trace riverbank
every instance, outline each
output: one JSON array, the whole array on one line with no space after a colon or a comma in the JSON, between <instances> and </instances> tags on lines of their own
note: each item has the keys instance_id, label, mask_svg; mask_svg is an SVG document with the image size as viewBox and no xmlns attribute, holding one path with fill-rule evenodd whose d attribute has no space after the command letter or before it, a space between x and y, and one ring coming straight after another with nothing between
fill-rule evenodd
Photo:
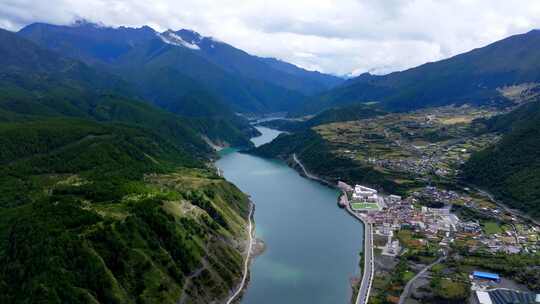
<instances>
[{"instance_id":1,"label":"riverbank","mask_svg":"<svg viewBox=\"0 0 540 304\"><path fill-rule=\"evenodd\" d=\"M345 206L348 213L363 224L364 230L364 247L363 254L364 266L362 270L363 273L358 292L356 297L355 304L364 304L368 303L374 274L374 263L373 258L374 254L373 249L373 238L372 225L351 209L350 206Z\"/></svg>"},{"instance_id":2,"label":"riverbank","mask_svg":"<svg viewBox=\"0 0 540 304\"><path fill-rule=\"evenodd\" d=\"M252 259L253 243L255 238L254 235L254 229L253 225L254 217L254 211L255 207L254 203L250 201L250 209L248 219L248 241L246 257L244 263L243 276L240 284L237 289L229 298L225 303L227 304L236 303L232 301L237 301L242 297L240 297L244 290L247 286L247 282L249 274L249 265Z\"/></svg>"},{"instance_id":3,"label":"riverbank","mask_svg":"<svg viewBox=\"0 0 540 304\"><path fill-rule=\"evenodd\" d=\"M225 178L239 187L244 193L248 193L256 204L256 237L263 239L267 246L265 253L254 259L255 250L253 246L249 273L244 286L245 290L231 303L254 304L287 303L310 304L349 303L351 297L350 278L359 276L358 251L363 245L362 234L358 234L358 223L350 220L350 216L335 206L338 193L334 187L322 187L321 183L304 178L284 162L241 153L234 149L225 149L216 165ZM269 142L273 139L270 132L263 131Z\"/></svg>"},{"instance_id":4,"label":"riverbank","mask_svg":"<svg viewBox=\"0 0 540 304\"><path fill-rule=\"evenodd\" d=\"M335 185L328 181L324 179L312 174L307 171L305 167L300 161L297 157L295 153L293 153L292 157L294 164L298 166L299 169L299 173L303 176L309 179L314 180L323 184L337 189L337 185ZM295 169L294 165L293 168Z\"/></svg>"},{"instance_id":5,"label":"riverbank","mask_svg":"<svg viewBox=\"0 0 540 304\"><path fill-rule=\"evenodd\" d=\"M360 221L364 228L364 243L363 254L364 266L362 269L362 277L354 303L357 304L364 304L368 303L374 273L373 250L372 226L364 219L353 211L347 203L345 208L351 216ZM292 158L295 163L301 170L301 175L307 178L321 183L328 186L338 189L337 185L332 184L328 181L309 173L294 152ZM338 199L339 201L342 195L346 195L346 193L342 193Z\"/></svg>"}]
</instances>

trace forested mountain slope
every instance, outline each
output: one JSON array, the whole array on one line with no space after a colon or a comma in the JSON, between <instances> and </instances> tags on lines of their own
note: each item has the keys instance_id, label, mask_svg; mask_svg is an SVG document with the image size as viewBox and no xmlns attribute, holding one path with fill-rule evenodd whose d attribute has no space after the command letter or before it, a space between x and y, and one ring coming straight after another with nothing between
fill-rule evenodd
<instances>
[{"instance_id":1,"label":"forested mountain slope","mask_svg":"<svg viewBox=\"0 0 540 304\"><path fill-rule=\"evenodd\" d=\"M226 117L210 117L182 118L137 99L133 86L116 76L96 70L78 61L60 56L53 52L42 49L36 45L8 31L0 30L0 121L11 121L21 119L39 119L40 117L63 116L91 119L102 121L115 121L140 125L157 131L173 140L184 145L190 145L195 149L209 149L194 129L216 142L226 142L236 145L249 145L248 135L253 131L246 122L232 114Z\"/></svg>"},{"instance_id":2,"label":"forested mountain slope","mask_svg":"<svg viewBox=\"0 0 540 304\"><path fill-rule=\"evenodd\" d=\"M40 47L10 32L0 31L0 193L0 303L207 303L225 298L238 283L241 276L249 205L247 197L236 188L217 175L208 163L215 154L202 137L207 136L214 140L248 144L248 138L238 129L232 129L229 121L197 117L183 118L137 99L126 81Z\"/></svg>"},{"instance_id":3,"label":"forested mountain slope","mask_svg":"<svg viewBox=\"0 0 540 304\"><path fill-rule=\"evenodd\" d=\"M332 144L327 141L314 129L306 129L290 134L282 134L271 142L247 151L249 153L269 158L277 158L282 159L290 163L294 168L298 165L293 161L292 156L294 154L300 159L309 172L316 175L334 185L340 180L369 185L397 193L401 193L405 188L389 179L383 174L368 166L358 163L350 158L337 155L332 151Z\"/></svg>"},{"instance_id":4,"label":"forested mountain slope","mask_svg":"<svg viewBox=\"0 0 540 304\"><path fill-rule=\"evenodd\" d=\"M186 106L188 100L196 100L211 113L213 108L225 103L235 111L250 112L286 111L296 106L304 97L333 87L341 82L340 78L315 72L307 71L290 64L271 59L256 57L223 42L188 30L157 32L148 27L136 28L112 28L85 22L80 22L72 26L60 26L38 23L30 25L22 29L19 34L45 47L82 60L90 64L112 70L121 76L137 83L141 88L146 97L158 104L186 115L192 114ZM199 93L209 91L201 97Z\"/></svg>"},{"instance_id":5,"label":"forested mountain slope","mask_svg":"<svg viewBox=\"0 0 540 304\"><path fill-rule=\"evenodd\" d=\"M166 34L179 36L183 41L191 42L199 48L198 54L202 56L211 62L231 73L238 74L248 78L262 80L284 88L298 92L305 95L312 95L334 87L343 81L341 78L316 72L308 71L289 63L272 58L264 58L251 55L246 52L228 44L210 37L204 37L194 31L186 30L180 30L175 32L171 31L164 33Z\"/></svg>"},{"instance_id":6,"label":"forested mountain slope","mask_svg":"<svg viewBox=\"0 0 540 304\"><path fill-rule=\"evenodd\" d=\"M0 124L0 164L3 168L0 184L2 191L0 202L0 303L177 303L182 298L191 303L205 303L225 297L238 282L242 267L241 242L246 236L244 229L248 210L247 197L234 187L204 167L204 163L154 133L135 127L61 118L34 122Z\"/></svg>"},{"instance_id":7,"label":"forested mountain slope","mask_svg":"<svg viewBox=\"0 0 540 304\"><path fill-rule=\"evenodd\" d=\"M534 30L524 34L512 36L484 47L440 61L429 63L404 71L381 76L365 74L353 79L334 89L306 101L303 107L303 112L316 112L326 108L345 104L376 101L386 110L405 111L424 107L466 103L477 104L504 104L510 101L497 89L512 85L532 83L540 84L540 55L537 51L540 47L540 30Z\"/></svg>"},{"instance_id":8,"label":"forested mountain slope","mask_svg":"<svg viewBox=\"0 0 540 304\"><path fill-rule=\"evenodd\" d=\"M504 202L514 208L519 209L536 217L540 218L540 102L536 101L525 105L508 114L498 116L482 122L490 131L504 132L502 140L495 145L473 155L463 168L463 176L466 180L489 190Z\"/></svg>"},{"instance_id":9,"label":"forested mountain slope","mask_svg":"<svg viewBox=\"0 0 540 304\"><path fill-rule=\"evenodd\" d=\"M261 125L287 132L297 132L312 128L319 125L337 122L351 121L374 117L380 115L387 113L377 108L362 104L354 104L346 106L327 109L306 120L290 119L281 119L271 120L260 123Z\"/></svg>"}]
</instances>

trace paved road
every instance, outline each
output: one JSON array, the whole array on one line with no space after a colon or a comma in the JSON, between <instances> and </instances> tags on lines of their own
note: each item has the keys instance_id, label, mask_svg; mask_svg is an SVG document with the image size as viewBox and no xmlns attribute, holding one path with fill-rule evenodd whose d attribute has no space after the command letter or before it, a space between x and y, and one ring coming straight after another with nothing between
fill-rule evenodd
<instances>
[{"instance_id":1,"label":"paved road","mask_svg":"<svg viewBox=\"0 0 540 304\"><path fill-rule=\"evenodd\" d=\"M373 279L374 271L373 248L373 240L372 225L368 223L351 209L350 206L347 206L347 211L353 216L363 223L365 232L364 241L364 263L362 279L358 293L355 303L358 304L367 304L368 302Z\"/></svg>"},{"instance_id":2,"label":"paved road","mask_svg":"<svg viewBox=\"0 0 540 304\"><path fill-rule=\"evenodd\" d=\"M441 262L445 257L443 256L444 257L439 257L436 261L429 265L424 268L418 273L408 282L407 283L400 297L399 302L398 304L404 304L409 294L413 284L415 280L416 280L425 274L432 267L437 264Z\"/></svg>"},{"instance_id":3,"label":"paved road","mask_svg":"<svg viewBox=\"0 0 540 304\"><path fill-rule=\"evenodd\" d=\"M250 209L248 218L249 220L249 224L248 228L249 234L249 240L248 249L245 260L244 265L244 272L241 283L240 284L238 288L234 293L226 302L226 304L230 304L239 296L243 289L246 283L249 267L249 263L251 258L253 243L252 215L253 213L254 207L253 203L250 203Z\"/></svg>"},{"instance_id":4,"label":"paved road","mask_svg":"<svg viewBox=\"0 0 540 304\"><path fill-rule=\"evenodd\" d=\"M483 190L479 188L474 188L482 195L483 195L489 199L497 205L502 208L506 211L512 214L522 218L530 221L537 225L540 225L540 221L537 220L518 210L512 208L508 206L502 202L497 200L491 193L485 190Z\"/></svg>"},{"instance_id":5,"label":"paved road","mask_svg":"<svg viewBox=\"0 0 540 304\"><path fill-rule=\"evenodd\" d=\"M304 166L300 161L296 155L295 152L292 156L294 161L302 170L305 176L310 179L315 180L329 185L331 184L327 181L309 173Z\"/></svg>"}]
</instances>

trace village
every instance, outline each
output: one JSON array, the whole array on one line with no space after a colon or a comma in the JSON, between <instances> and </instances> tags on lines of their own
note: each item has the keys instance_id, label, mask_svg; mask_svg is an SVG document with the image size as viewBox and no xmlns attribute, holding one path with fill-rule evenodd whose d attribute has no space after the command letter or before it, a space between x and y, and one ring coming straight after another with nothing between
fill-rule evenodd
<instances>
[{"instance_id":1,"label":"village","mask_svg":"<svg viewBox=\"0 0 540 304\"><path fill-rule=\"evenodd\" d=\"M538 291L537 279L527 281L526 273L532 273L535 279L540 268L535 258L540 252L540 225L535 221L495 200L492 195L462 182L460 168L475 153L501 140L500 134L482 132L483 120L499 113L498 109L463 106L426 109L403 114L392 114L356 121L335 123L316 127L317 132L330 143L334 154L351 160L361 170L368 168L391 183L383 187L391 193L383 193L376 187L364 185L347 185L344 181L337 184L343 193L339 201L341 206L372 227L375 271L371 299L375 303L435 303L434 298L450 300L482 291L504 288L511 290ZM522 264L514 271L501 271L496 267L485 269L491 263L509 264L511 260L529 261L532 266ZM474 275L474 271L491 273L485 270L490 270L501 277L500 283L488 280L490 284L482 284ZM407 287L418 301L404 302L400 297L407 297ZM421 278L414 277L423 271L428 273ZM404 286L415 280L416 287ZM459 294L466 289L468 294ZM356 177L347 176L351 181ZM428 270L432 263L437 264Z\"/></svg>"},{"instance_id":2,"label":"village","mask_svg":"<svg viewBox=\"0 0 540 304\"><path fill-rule=\"evenodd\" d=\"M439 257L444 258L452 252L452 247L457 244L469 252L488 252L492 254L506 254L535 253L540 251L540 228L535 224L520 218L497 206L468 193L440 189L428 186L413 192L405 198L395 195L387 195L368 187L360 185L351 186L343 182L339 182L338 187L343 191L338 203L341 208L346 208L359 215L366 224L372 225L373 247L380 256L395 260L409 250L407 244L402 244L398 235L404 231L409 231L416 236L414 240L416 246L430 248ZM481 275L486 272L476 270L469 275L470 287L474 299L482 298L485 302L478 301L472 303L490 303L486 299L491 291L495 292L503 285L508 290L507 280L500 286L501 279L498 274ZM427 207L426 201L437 207ZM520 297L521 292L513 291Z\"/></svg>"},{"instance_id":3,"label":"village","mask_svg":"<svg viewBox=\"0 0 540 304\"><path fill-rule=\"evenodd\" d=\"M466 138L451 140L441 144L430 143L428 144L423 143L418 145L400 141L395 139L395 144L400 146L400 149L409 157L391 158L382 158L370 157L366 159L366 163L377 168L397 172L404 172L418 178L427 180L430 176L439 177L452 177L456 176L458 172L457 168L463 164L470 156L472 152L478 150L500 139L498 135L491 134L470 138Z\"/></svg>"},{"instance_id":4,"label":"village","mask_svg":"<svg viewBox=\"0 0 540 304\"><path fill-rule=\"evenodd\" d=\"M427 109L405 114L391 114L359 121L343 122L320 126L316 129L326 140L332 143L335 148L335 153L365 166L372 168L394 180L398 180L405 184L418 182L429 183L433 181L453 181L459 172L459 167L474 153L500 140L500 135L495 133L478 134L474 129L480 126L474 124L476 120L492 116L498 113L496 109L468 107L442 107L444 108Z\"/></svg>"},{"instance_id":5,"label":"village","mask_svg":"<svg viewBox=\"0 0 540 304\"><path fill-rule=\"evenodd\" d=\"M455 191L439 190L434 187L426 187L419 191L413 192L411 196L404 199L396 195L382 195L376 190L358 184L354 188L340 181L340 187L347 195L341 196L340 205L345 208L348 203L352 210L361 214L366 221L373 224L375 234L388 237L385 252L391 254L397 254L399 247L397 240L392 239L393 234L403 228L423 233L427 240L439 240L439 244L442 250L456 240L466 241L469 250L474 251L483 249L494 253L501 252L512 254L521 252L534 253L540 251L540 228L530 223L522 221L518 218L508 214L497 206L487 206L481 207L468 195L459 194ZM457 203L458 208L478 209L478 213L494 217L493 222L489 222L471 219L461 220L457 214L451 212L453 203ZM441 204L441 208L433 208L422 206L419 202L428 199ZM496 221L509 223L500 225Z\"/></svg>"}]
</instances>

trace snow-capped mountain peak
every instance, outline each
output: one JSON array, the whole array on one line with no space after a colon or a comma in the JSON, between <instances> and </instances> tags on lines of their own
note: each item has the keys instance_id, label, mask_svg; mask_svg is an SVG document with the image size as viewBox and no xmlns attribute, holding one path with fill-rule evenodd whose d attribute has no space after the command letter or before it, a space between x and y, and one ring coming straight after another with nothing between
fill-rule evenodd
<instances>
[{"instance_id":1,"label":"snow-capped mountain peak","mask_svg":"<svg viewBox=\"0 0 540 304\"><path fill-rule=\"evenodd\" d=\"M200 41L200 39L196 40L197 39L190 40L192 41L187 41L180 36L174 32L170 30L167 31L163 33L158 33L158 35L161 39L164 42L168 44L185 47L194 50L200 50L200 48L198 44Z\"/></svg>"}]
</instances>

